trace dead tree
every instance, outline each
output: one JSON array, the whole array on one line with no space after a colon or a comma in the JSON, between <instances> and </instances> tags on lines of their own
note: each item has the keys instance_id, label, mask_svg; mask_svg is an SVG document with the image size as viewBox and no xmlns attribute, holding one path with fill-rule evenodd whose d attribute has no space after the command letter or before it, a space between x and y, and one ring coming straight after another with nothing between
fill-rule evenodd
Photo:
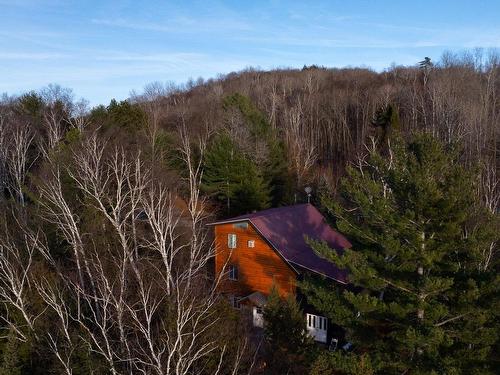
<instances>
[{"instance_id":1,"label":"dead tree","mask_svg":"<svg viewBox=\"0 0 500 375\"><path fill-rule=\"evenodd\" d=\"M44 107L42 112L43 122L45 126L45 140L41 143L40 148L45 155L48 156L49 152L55 148L65 135L65 122L69 124L70 115L73 108L73 94L71 89L63 88L59 85L49 84L48 86L41 90L40 94L44 102Z\"/></svg>"},{"instance_id":2,"label":"dead tree","mask_svg":"<svg viewBox=\"0 0 500 375\"><path fill-rule=\"evenodd\" d=\"M287 112L287 126L285 132L285 136L291 167L296 176L296 181L297 187L301 187L304 183L306 177L317 160L317 156L315 147L312 143L311 138L305 128L301 101L299 100L296 106L291 109Z\"/></svg>"},{"instance_id":3,"label":"dead tree","mask_svg":"<svg viewBox=\"0 0 500 375\"><path fill-rule=\"evenodd\" d=\"M81 149L75 153L74 164L67 172L84 198L106 224L99 236L109 236L109 247L105 252L91 241L85 241L80 229L81 219L64 196L60 173L56 167L40 191L44 218L56 226L73 250L72 254L81 266L77 268L81 277L74 279L64 270L58 270L59 284L51 284L42 279L33 281L37 292L57 317L58 335L51 334L46 337L49 347L65 372L71 374L73 340L68 327L72 321L77 324L89 349L103 358L112 374L150 373L184 375L190 374L200 361L213 352L220 353L220 361L224 360L226 351L214 341L206 338L206 333L219 323L219 317L214 315L219 298L216 289L217 281L207 278L206 266L215 253L207 238L205 201L200 194L202 171L201 158L195 158L186 127L180 129L181 146L180 150L188 172L185 182L188 194L183 205L177 191L169 189L154 178L138 155L131 157L117 147L110 153L94 133L84 141ZM203 154L207 140L203 136L198 145L199 153ZM80 308L70 312L68 295ZM135 228L132 223L139 221L142 229ZM92 280L91 286L83 280ZM235 364L239 366L241 357Z\"/></svg>"},{"instance_id":4,"label":"dead tree","mask_svg":"<svg viewBox=\"0 0 500 375\"><path fill-rule=\"evenodd\" d=\"M89 124L88 111L89 113L89 104L88 100L82 98L78 101L72 106L72 112L68 122L75 128L78 129L81 134Z\"/></svg>"},{"instance_id":5,"label":"dead tree","mask_svg":"<svg viewBox=\"0 0 500 375\"><path fill-rule=\"evenodd\" d=\"M168 105L165 100L168 95L172 94L175 90L175 85L170 82L164 84L160 82L153 82L146 85L142 94L138 95L133 92L132 97L143 109L147 116L146 131L146 135L150 143L152 157L153 159L157 156L156 143L157 144L161 121L167 116L168 109Z\"/></svg>"},{"instance_id":6,"label":"dead tree","mask_svg":"<svg viewBox=\"0 0 500 375\"><path fill-rule=\"evenodd\" d=\"M7 122L6 115L0 112L0 196L4 196L4 191L7 187L7 144L8 146L7 137Z\"/></svg>"},{"instance_id":7,"label":"dead tree","mask_svg":"<svg viewBox=\"0 0 500 375\"><path fill-rule=\"evenodd\" d=\"M0 316L1 320L16 334L16 338L22 341L27 341L27 334L26 330L33 331L35 322L37 318L30 310L30 302L28 297L30 286L30 274L36 247L36 242L25 241L23 245L19 246L7 233L3 233L0 239L0 302L6 307L6 311L13 309L22 317L22 322L17 321L8 315L4 316Z\"/></svg>"},{"instance_id":8,"label":"dead tree","mask_svg":"<svg viewBox=\"0 0 500 375\"><path fill-rule=\"evenodd\" d=\"M34 140L34 135L29 126L14 126L9 130L12 134L11 138L5 149L7 167L9 174L9 181L8 186L11 193L17 200L22 207L24 207L25 203L23 190L27 174L27 172L36 159L29 160L29 150Z\"/></svg>"},{"instance_id":9,"label":"dead tree","mask_svg":"<svg viewBox=\"0 0 500 375\"><path fill-rule=\"evenodd\" d=\"M492 215L498 215L500 207L500 181L497 174L497 169L494 162L484 163L481 175L479 190L480 197L486 208ZM498 252L498 241L494 241L490 243L489 247L483 250L482 259L480 266L480 270L486 270L490 267Z\"/></svg>"}]
</instances>

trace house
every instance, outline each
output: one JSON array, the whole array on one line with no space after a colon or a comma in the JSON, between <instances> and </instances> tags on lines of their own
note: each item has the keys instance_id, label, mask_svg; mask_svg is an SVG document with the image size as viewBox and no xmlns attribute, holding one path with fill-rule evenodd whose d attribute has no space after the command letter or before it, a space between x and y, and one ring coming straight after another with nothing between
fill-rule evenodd
<instances>
[{"instance_id":1,"label":"house","mask_svg":"<svg viewBox=\"0 0 500 375\"><path fill-rule=\"evenodd\" d=\"M306 237L326 242L332 248L340 252L352 245L345 237L330 227L320 212L310 203L270 209L219 221L209 224L214 227L215 243L216 247L215 266L216 275L222 275L222 279L219 287L220 291L228 296L235 308L241 308L251 313L254 326L263 327L262 309L273 283L281 296L297 295L297 280L305 274L310 273L320 275L341 286L347 285L347 274L332 263L318 256L307 242ZM329 324L327 319L309 306L305 307L308 332L318 341L325 343L330 341Z\"/></svg>"}]
</instances>

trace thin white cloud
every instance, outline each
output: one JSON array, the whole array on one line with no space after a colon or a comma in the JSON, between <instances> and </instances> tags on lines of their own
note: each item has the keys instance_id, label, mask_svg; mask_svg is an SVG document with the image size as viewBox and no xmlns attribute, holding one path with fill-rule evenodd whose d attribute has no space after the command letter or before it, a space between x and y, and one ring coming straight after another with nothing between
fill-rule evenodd
<instances>
[{"instance_id":1,"label":"thin white cloud","mask_svg":"<svg viewBox=\"0 0 500 375\"><path fill-rule=\"evenodd\" d=\"M43 60L58 59L67 58L71 56L59 53L35 53L29 52L25 53L11 52L0 52L0 59L7 60Z\"/></svg>"},{"instance_id":2,"label":"thin white cloud","mask_svg":"<svg viewBox=\"0 0 500 375\"><path fill-rule=\"evenodd\" d=\"M182 53L143 55L129 54L125 52L98 54L84 58L72 58L68 64L60 65L45 65L42 76L35 70L24 70L16 69L10 72L11 87L7 87L9 90L18 86L33 87L43 86L48 82L60 82L70 86L93 82L97 87L105 82L114 82L118 79L135 80L144 78L145 82L159 79L160 76L168 80L183 81L189 77L214 76L218 73L225 73L243 68L254 63L253 61L227 57L222 62L217 56Z\"/></svg>"},{"instance_id":3,"label":"thin white cloud","mask_svg":"<svg viewBox=\"0 0 500 375\"><path fill-rule=\"evenodd\" d=\"M399 40L405 39L405 42L394 41L394 46L399 48L400 46L409 48L432 47L453 47L458 48L491 47L496 47L500 46L500 28L471 28L466 26L458 28L447 25L440 25L437 27L426 27L410 25L401 25L385 23L355 22L356 25L363 26L371 29L371 34L383 31L392 30ZM385 48L383 46L375 45L375 47Z\"/></svg>"},{"instance_id":4,"label":"thin white cloud","mask_svg":"<svg viewBox=\"0 0 500 375\"><path fill-rule=\"evenodd\" d=\"M229 30L248 31L252 29L249 24L241 20L225 18L225 17L214 19L198 19L182 16L168 19L164 22L134 21L122 18L115 19L97 18L91 19L91 23L99 25L137 30L173 33L196 33L201 31L210 32L221 32Z\"/></svg>"},{"instance_id":5,"label":"thin white cloud","mask_svg":"<svg viewBox=\"0 0 500 375\"><path fill-rule=\"evenodd\" d=\"M169 32L174 31L170 26L152 23L140 23L124 20L126 19L93 19L90 21L94 24L113 27L125 28L139 30L165 32Z\"/></svg>"},{"instance_id":6,"label":"thin white cloud","mask_svg":"<svg viewBox=\"0 0 500 375\"><path fill-rule=\"evenodd\" d=\"M36 8L42 6L55 6L63 4L63 0L0 0L0 6L16 7L27 8Z\"/></svg>"},{"instance_id":7,"label":"thin white cloud","mask_svg":"<svg viewBox=\"0 0 500 375\"><path fill-rule=\"evenodd\" d=\"M310 47L333 48L357 48L372 49L379 48L383 49L404 48L411 48L434 47L442 45L434 41L430 40L402 41L386 39L379 39L370 37L362 38L329 38L312 36L306 37L282 36L261 36L263 37L253 36L248 37L242 36L234 38L237 40L259 44L273 45L277 47L282 46Z\"/></svg>"},{"instance_id":8,"label":"thin white cloud","mask_svg":"<svg viewBox=\"0 0 500 375\"><path fill-rule=\"evenodd\" d=\"M102 53L99 53L94 56L94 60L111 61L126 61L133 62L137 61L152 62L173 62L181 64L184 63L190 63L194 61L199 61L206 57L206 55L199 53L185 53L181 52L175 53L166 53L144 54L124 52L106 52Z\"/></svg>"}]
</instances>

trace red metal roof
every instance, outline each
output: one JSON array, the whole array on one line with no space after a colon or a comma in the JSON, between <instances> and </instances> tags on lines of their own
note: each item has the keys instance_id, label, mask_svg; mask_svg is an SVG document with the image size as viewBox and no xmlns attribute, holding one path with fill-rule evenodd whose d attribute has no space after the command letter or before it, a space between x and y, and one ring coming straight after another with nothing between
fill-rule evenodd
<instances>
[{"instance_id":1,"label":"red metal roof","mask_svg":"<svg viewBox=\"0 0 500 375\"><path fill-rule=\"evenodd\" d=\"M312 204L295 205L269 209L212 223L211 225L242 221L249 221L276 250L293 266L298 266L334 279L342 283L347 283L347 272L338 268L331 262L317 255L315 251L308 245L305 238L308 237L315 240L324 241L332 248L341 253L343 249L351 247L351 243L341 234L330 227L320 212Z\"/></svg>"}]
</instances>

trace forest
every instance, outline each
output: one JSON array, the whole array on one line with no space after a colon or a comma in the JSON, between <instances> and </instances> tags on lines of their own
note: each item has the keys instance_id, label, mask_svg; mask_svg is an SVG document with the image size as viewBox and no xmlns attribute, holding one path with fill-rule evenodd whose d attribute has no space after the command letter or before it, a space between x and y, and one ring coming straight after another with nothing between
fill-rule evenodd
<instances>
[{"instance_id":1,"label":"forest","mask_svg":"<svg viewBox=\"0 0 500 375\"><path fill-rule=\"evenodd\" d=\"M447 52L438 60L424 59L413 66L392 66L381 72L363 68L329 68L318 66L267 71L250 68L211 79L190 80L184 86L154 81L125 100L93 107L83 98L77 98L71 89L54 84L18 95L2 94L0 108L0 374L341 374L495 374L500 364L500 287L498 250L500 227L500 54L477 49L457 54ZM214 238L207 223L216 219L307 201L306 186L312 189L311 201L354 246L341 257L320 243L310 242L317 252L350 271L354 289L338 291L319 279L305 279L300 286L307 298L344 330L353 350L328 351L317 346L304 334L305 323L295 300L282 300L272 290L265 312L264 338L256 341L237 313L216 290L221 278L213 274Z\"/></svg>"}]
</instances>

